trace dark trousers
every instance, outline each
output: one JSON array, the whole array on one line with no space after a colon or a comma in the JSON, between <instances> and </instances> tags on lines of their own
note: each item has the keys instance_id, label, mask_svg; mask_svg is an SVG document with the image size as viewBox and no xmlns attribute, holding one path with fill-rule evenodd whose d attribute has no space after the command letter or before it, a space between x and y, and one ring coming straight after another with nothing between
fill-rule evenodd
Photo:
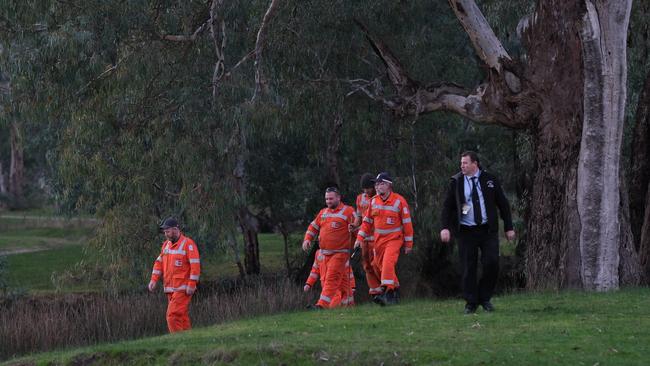
<instances>
[{"instance_id":1,"label":"dark trousers","mask_svg":"<svg viewBox=\"0 0 650 366\"><path fill-rule=\"evenodd\" d=\"M499 248L498 233L489 231L488 225L474 226L466 226L462 225L458 234L459 252L459 257L461 266L463 295L468 304L479 304L490 300L493 294L498 275L499 263ZM482 277L477 284L477 266L478 254L479 248L481 253Z\"/></svg>"}]
</instances>

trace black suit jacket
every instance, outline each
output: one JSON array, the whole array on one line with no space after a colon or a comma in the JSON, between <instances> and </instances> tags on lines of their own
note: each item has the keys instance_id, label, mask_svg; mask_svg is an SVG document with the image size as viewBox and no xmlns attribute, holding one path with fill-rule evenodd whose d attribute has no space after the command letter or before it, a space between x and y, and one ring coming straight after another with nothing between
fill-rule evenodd
<instances>
[{"instance_id":1,"label":"black suit jacket","mask_svg":"<svg viewBox=\"0 0 650 366\"><path fill-rule=\"evenodd\" d=\"M490 232L498 232L498 224L497 207L504 222L504 230L508 231L513 229L511 213L508 201L499 182L494 176L483 170L482 169L479 178L479 182L482 192L487 214L487 222ZM465 201L464 192L464 183L463 174L459 172L451 178L446 197L443 206L441 217L442 229L449 229L453 232L457 232L460 228L461 210L461 205Z\"/></svg>"}]
</instances>

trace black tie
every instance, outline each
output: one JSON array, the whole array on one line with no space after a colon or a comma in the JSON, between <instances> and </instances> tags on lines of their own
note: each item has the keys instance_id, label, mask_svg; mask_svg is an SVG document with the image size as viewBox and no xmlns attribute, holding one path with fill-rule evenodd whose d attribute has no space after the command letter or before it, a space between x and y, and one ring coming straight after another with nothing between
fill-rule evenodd
<instances>
[{"instance_id":1,"label":"black tie","mask_svg":"<svg viewBox=\"0 0 650 366\"><path fill-rule=\"evenodd\" d=\"M472 187L471 196L473 208L474 218L476 225L481 225L482 223L482 217L481 208L476 182L477 177L473 177L471 178L472 182Z\"/></svg>"}]
</instances>

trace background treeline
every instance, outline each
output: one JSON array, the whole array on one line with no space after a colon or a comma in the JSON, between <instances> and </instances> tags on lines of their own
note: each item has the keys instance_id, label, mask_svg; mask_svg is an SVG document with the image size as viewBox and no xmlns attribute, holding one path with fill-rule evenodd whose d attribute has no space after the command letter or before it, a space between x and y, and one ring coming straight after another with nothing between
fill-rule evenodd
<instances>
[{"instance_id":1,"label":"background treeline","mask_svg":"<svg viewBox=\"0 0 650 366\"><path fill-rule=\"evenodd\" d=\"M285 234L287 273L298 277L303 261L295 249L298 238L289 235L300 231L322 205L322 189L329 184L340 184L347 203L353 203L362 172L389 171L396 179L396 190L407 197L415 214L417 254L403 266L417 278L412 283L425 293L450 293L456 285L441 273L452 269L450 249L437 240L439 208L448 177L458 170L458 153L469 148L480 152L483 167L498 174L511 198L521 237L516 254L525 246L524 218L533 160L529 132L478 125L446 112L407 118L384 109L365 96L351 80L385 78L384 68L353 21L362 20L398 54L414 77L424 80L451 80L468 88L485 76L471 44L445 1L282 1L264 24L270 1L23 1L1 0L0 5L0 66L3 104L0 119L0 185L3 208L8 209L54 204L65 214L94 214L103 221L86 251L87 259L72 270L86 278L101 278L113 289L128 288L146 281L159 239L156 225L164 216L177 215L200 246L205 257L229 255L243 277L261 272L256 232L274 230ZM632 161L630 144L637 102L648 68L648 5L635 1L630 29L628 127L626 135L625 162ZM517 56L522 49L515 31L518 20L532 9L533 3L490 0L479 4L509 52ZM519 280L517 255L505 261ZM263 22L264 48L256 47Z\"/></svg>"}]
</instances>

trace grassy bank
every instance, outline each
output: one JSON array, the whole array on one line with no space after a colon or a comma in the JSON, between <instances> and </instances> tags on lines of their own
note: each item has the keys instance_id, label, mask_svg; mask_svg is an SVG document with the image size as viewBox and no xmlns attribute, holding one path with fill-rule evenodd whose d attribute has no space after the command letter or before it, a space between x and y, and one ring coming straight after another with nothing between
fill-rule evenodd
<instances>
[{"instance_id":1,"label":"grassy bank","mask_svg":"<svg viewBox=\"0 0 650 366\"><path fill-rule=\"evenodd\" d=\"M395 364L492 365L647 365L647 356L650 351L650 289L630 289L611 293L556 293L508 295L495 299L496 312L465 316L461 314L463 302L457 300L437 301L427 300L407 301L398 307L382 308L370 304L351 309L315 312L302 311L255 318L198 329L185 333L39 355L13 361L13 364L152 364L192 365L197 364L344 364L391 365Z\"/></svg>"}]
</instances>

